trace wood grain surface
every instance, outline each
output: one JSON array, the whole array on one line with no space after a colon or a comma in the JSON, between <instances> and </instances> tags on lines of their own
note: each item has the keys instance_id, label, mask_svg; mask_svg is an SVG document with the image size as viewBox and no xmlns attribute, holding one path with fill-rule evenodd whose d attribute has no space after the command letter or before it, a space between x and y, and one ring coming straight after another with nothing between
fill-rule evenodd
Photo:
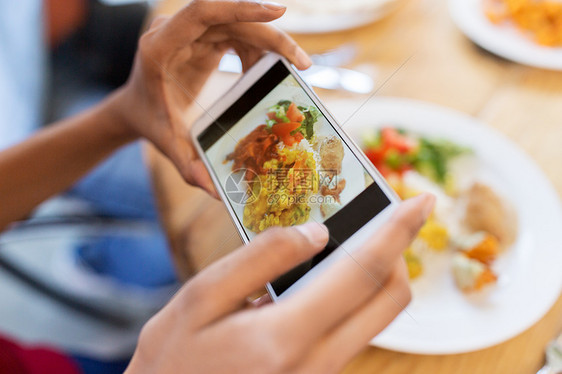
<instances>
[{"instance_id":1,"label":"wood grain surface","mask_svg":"<svg viewBox=\"0 0 562 374\"><path fill-rule=\"evenodd\" d=\"M562 73L526 67L496 57L474 45L458 31L449 17L445 0L409 0L385 19L373 24L349 31L318 35L294 35L295 39L310 53L322 52L350 42L357 45L359 54L350 66L376 73L377 95L411 98L435 103L465 112L496 128L516 143L534 159L550 179L562 197ZM179 272L187 277L240 245L240 240L222 203L210 198L204 193L183 183L173 166L153 148L147 149L162 219L168 232ZM531 374L543 365L545 345L562 329L562 297L541 321L515 338L488 349L460 355L428 356L399 353L371 347L365 349L343 372L351 374L465 374ZM232 84L235 76L217 73L210 81L198 101L204 106L209 104ZM317 91L329 107L330 100L345 98L356 99L359 105L370 97L339 92ZM176 0L162 0L153 14L171 14L187 2ZM193 119L197 114L195 110L190 115Z\"/></svg>"}]
</instances>

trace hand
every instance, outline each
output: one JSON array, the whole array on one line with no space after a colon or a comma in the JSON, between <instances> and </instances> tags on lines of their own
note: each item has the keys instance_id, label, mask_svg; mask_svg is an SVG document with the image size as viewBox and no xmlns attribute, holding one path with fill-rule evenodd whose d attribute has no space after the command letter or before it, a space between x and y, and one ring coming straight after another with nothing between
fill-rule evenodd
<instances>
[{"instance_id":1,"label":"hand","mask_svg":"<svg viewBox=\"0 0 562 374\"><path fill-rule=\"evenodd\" d=\"M229 49L234 49L241 58L244 69L248 69L267 51L274 51L286 57L301 70L311 65L308 56L288 35L266 23L282 16L287 8L273 3L229 0L194 0L172 18L158 18L141 38L132 73L127 83L116 95L118 110L128 127L137 135L147 138L171 159L187 182L199 186L217 196L211 180L189 139L189 125L185 119L186 109L195 102L198 94L210 75L217 67L223 54Z\"/></svg>"},{"instance_id":2,"label":"hand","mask_svg":"<svg viewBox=\"0 0 562 374\"><path fill-rule=\"evenodd\" d=\"M127 373L207 373L336 373L401 312L410 299L407 274L401 253L411 242L434 206L434 197L426 194L404 202L389 221L361 248L353 252L353 258L346 258L336 263L307 287L277 304L268 304L260 308L245 308L247 296L262 288L265 283L274 279L320 251L326 244L328 236L325 226L311 223L298 227L270 229L261 234L249 245L218 261L192 279L163 310L150 320L141 332L138 346Z\"/></svg>"}]
</instances>

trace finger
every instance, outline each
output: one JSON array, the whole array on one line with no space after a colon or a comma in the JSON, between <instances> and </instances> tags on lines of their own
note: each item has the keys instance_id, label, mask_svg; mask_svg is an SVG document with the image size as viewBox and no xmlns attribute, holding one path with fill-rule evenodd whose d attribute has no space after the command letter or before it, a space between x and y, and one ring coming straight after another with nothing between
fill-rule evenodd
<instances>
[{"instance_id":1,"label":"finger","mask_svg":"<svg viewBox=\"0 0 562 374\"><path fill-rule=\"evenodd\" d=\"M291 269L307 260L324 248L328 239L326 226L316 223L309 223L304 225L287 228L272 228L259 235L247 246L220 260L196 276L185 289L181 297L188 306L198 305L192 312L192 320L195 326L202 326L243 307L247 296L263 288L264 284L277 278Z\"/></svg>"},{"instance_id":2,"label":"finger","mask_svg":"<svg viewBox=\"0 0 562 374\"><path fill-rule=\"evenodd\" d=\"M234 48L237 54L240 58L242 65L243 72L245 72L250 68L258 61L262 58L264 53L262 50L254 48L249 48L242 43L235 41L231 43Z\"/></svg>"},{"instance_id":3,"label":"finger","mask_svg":"<svg viewBox=\"0 0 562 374\"><path fill-rule=\"evenodd\" d=\"M283 305L281 311L285 318L302 321L302 325L295 325L296 329L306 329L311 339L318 338L324 335L326 331L340 323L357 308L371 298L384 287L385 282L402 252L412 241L428 216L436 200L431 194L424 194L403 202L388 222L383 225L372 237L370 241L362 247L351 253L347 251L347 255L322 275L309 287L296 294Z\"/></svg>"},{"instance_id":4,"label":"finger","mask_svg":"<svg viewBox=\"0 0 562 374\"><path fill-rule=\"evenodd\" d=\"M285 57L299 69L307 69L312 63L309 57L306 53L289 35L272 25L251 23L238 23L218 26L207 31L201 38L202 41L217 43L229 40L245 45L246 49L254 49L263 53L263 51L273 51Z\"/></svg>"},{"instance_id":5,"label":"finger","mask_svg":"<svg viewBox=\"0 0 562 374\"><path fill-rule=\"evenodd\" d=\"M210 27L214 25L225 24L240 22L268 22L278 18L284 14L286 7L278 4L266 2L223 0L214 1L210 0L194 0L177 13L167 24L163 29L164 40L168 40L175 44L178 48L182 48L186 45L190 44L202 35Z\"/></svg>"},{"instance_id":6,"label":"finger","mask_svg":"<svg viewBox=\"0 0 562 374\"><path fill-rule=\"evenodd\" d=\"M253 301L252 302L252 303L255 308L259 308L271 303L272 301L271 296L268 294L266 294L262 296Z\"/></svg>"},{"instance_id":7,"label":"finger","mask_svg":"<svg viewBox=\"0 0 562 374\"><path fill-rule=\"evenodd\" d=\"M159 15L154 18L151 23L149 29L152 29L157 28L162 25L170 19L170 17L168 16Z\"/></svg>"},{"instance_id":8,"label":"finger","mask_svg":"<svg viewBox=\"0 0 562 374\"><path fill-rule=\"evenodd\" d=\"M407 271L404 261L400 260L396 264L392 273L385 285L386 292L380 292L374 298L370 300L326 336L321 343L309 356L307 365L315 368L317 372L327 372L327 370L319 370L318 366L327 363L338 372L376 336L394 320L404 309L411 299Z\"/></svg>"},{"instance_id":9,"label":"finger","mask_svg":"<svg viewBox=\"0 0 562 374\"><path fill-rule=\"evenodd\" d=\"M200 187L204 190L210 195L216 199L220 199L219 195L214 184L210 175L202 160L198 159L190 162L190 170L189 174L192 176L193 184Z\"/></svg>"}]
</instances>

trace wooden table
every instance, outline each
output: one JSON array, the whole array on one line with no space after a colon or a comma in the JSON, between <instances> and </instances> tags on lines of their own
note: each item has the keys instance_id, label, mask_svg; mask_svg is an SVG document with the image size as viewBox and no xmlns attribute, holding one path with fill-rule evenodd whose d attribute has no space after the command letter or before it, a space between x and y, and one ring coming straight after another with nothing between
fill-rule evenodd
<instances>
[{"instance_id":1,"label":"wooden table","mask_svg":"<svg viewBox=\"0 0 562 374\"><path fill-rule=\"evenodd\" d=\"M379 95L420 99L456 109L469 114L494 127L513 140L536 161L562 196L562 78L562 73L530 68L500 59L476 47L457 30L448 16L446 0L409 0L401 8L380 22L350 31L320 35L295 35L295 39L310 53L321 52L351 41L359 47L359 53L353 65L373 64L378 72ZM222 203L210 199L203 193L184 184L168 161L151 148L148 153L163 222L167 228L179 270L186 277L238 246L240 241ZM525 374L534 373L543 363L544 345L562 329L562 297L547 315L533 327L513 339L491 348L467 354L440 356L425 356L399 353L371 347L367 348L348 367L344 373L411 374L488 373ZM233 77L216 74L199 100L204 104L209 103L231 84ZM163 0L156 9L157 14L172 14L186 1L174 0ZM367 97L337 92L319 91L319 95L326 101L342 98L354 98L362 103Z\"/></svg>"}]
</instances>

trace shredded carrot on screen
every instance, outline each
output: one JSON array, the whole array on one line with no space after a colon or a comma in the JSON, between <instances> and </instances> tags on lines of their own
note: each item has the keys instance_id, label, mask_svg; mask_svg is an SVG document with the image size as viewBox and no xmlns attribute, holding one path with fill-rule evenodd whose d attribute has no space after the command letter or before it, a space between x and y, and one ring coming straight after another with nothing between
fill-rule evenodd
<instances>
[{"instance_id":1,"label":"shredded carrot on screen","mask_svg":"<svg viewBox=\"0 0 562 374\"><path fill-rule=\"evenodd\" d=\"M537 43L544 46L557 47L562 46L562 2L551 0L485 0L485 13L489 20L495 24L511 23L521 30L526 33Z\"/></svg>"}]
</instances>

